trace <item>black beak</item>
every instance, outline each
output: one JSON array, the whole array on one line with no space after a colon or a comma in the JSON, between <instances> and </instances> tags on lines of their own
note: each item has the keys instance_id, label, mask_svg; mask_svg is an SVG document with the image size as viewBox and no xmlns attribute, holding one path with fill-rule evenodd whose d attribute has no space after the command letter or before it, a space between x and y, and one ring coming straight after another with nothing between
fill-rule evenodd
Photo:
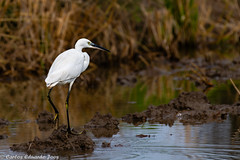
<instances>
[{"instance_id":1,"label":"black beak","mask_svg":"<svg viewBox=\"0 0 240 160\"><path fill-rule=\"evenodd\" d=\"M90 44L90 45L97 49L104 50L102 51L111 52L109 50L100 46L93 43Z\"/></svg>"}]
</instances>

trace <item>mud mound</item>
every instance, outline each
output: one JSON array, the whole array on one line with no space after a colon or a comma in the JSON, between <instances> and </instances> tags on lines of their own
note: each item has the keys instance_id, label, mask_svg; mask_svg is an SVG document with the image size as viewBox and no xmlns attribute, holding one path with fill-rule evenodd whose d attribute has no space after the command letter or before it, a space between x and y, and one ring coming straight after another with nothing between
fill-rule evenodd
<instances>
[{"instance_id":1,"label":"mud mound","mask_svg":"<svg viewBox=\"0 0 240 160\"><path fill-rule=\"evenodd\" d=\"M8 125L9 122L7 120L0 118L0 126Z\"/></svg>"},{"instance_id":2,"label":"mud mound","mask_svg":"<svg viewBox=\"0 0 240 160\"><path fill-rule=\"evenodd\" d=\"M148 118L149 123L157 123L157 122L161 124L166 124L170 126L172 126L173 125L177 114L177 110L173 107L172 107L169 105L161 105L159 106L149 106L147 110L148 111L145 111L147 116L149 119Z\"/></svg>"},{"instance_id":3,"label":"mud mound","mask_svg":"<svg viewBox=\"0 0 240 160\"><path fill-rule=\"evenodd\" d=\"M129 123L131 123L135 125L136 126L140 125L146 122L147 118L147 116L145 112L141 112L143 113L138 113L128 114L122 117L122 121Z\"/></svg>"},{"instance_id":4,"label":"mud mound","mask_svg":"<svg viewBox=\"0 0 240 160\"><path fill-rule=\"evenodd\" d=\"M102 146L103 148L110 147L111 147L111 143L107 142L103 141L105 142L102 142Z\"/></svg>"},{"instance_id":5,"label":"mud mound","mask_svg":"<svg viewBox=\"0 0 240 160\"><path fill-rule=\"evenodd\" d=\"M119 130L118 126L119 122L116 118L112 117L112 115L111 114L101 115L100 113L96 112L94 116L88 123L84 125L84 128L88 128L94 135L94 136L98 138L101 137L112 137L112 135L117 134Z\"/></svg>"},{"instance_id":6,"label":"mud mound","mask_svg":"<svg viewBox=\"0 0 240 160\"><path fill-rule=\"evenodd\" d=\"M216 110L201 111L201 110L199 111L191 111L185 112L178 114L178 119L184 124L193 124L191 125L198 124L202 124L210 122L221 122L227 118L227 113L223 113Z\"/></svg>"},{"instance_id":7,"label":"mud mound","mask_svg":"<svg viewBox=\"0 0 240 160\"><path fill-rule=\"evenodd\" d=\"M110 114L102 115L98 112L96 112L94 116L88 123L83 126L86 128L118 128L119 121Z\"/></svg>"},{"instance_id":8,"label":"mud mound","mask_svg":"<svg viewBox=\"0 0 240 160\"><path fill-rule=\"evenodd\" d=\"M157 123L169 125L173 125L174 121L178 119L184 124L200 124L214 121L216 122L220 122L226 119L228 114L235 114L240 115L240 106L238 103L234 105L214 105L210 104L207 98L203 93L199 92L183 92L176 98L169 102L169 104L165 104L157 106L149 106L147 110L140 113L129 114L123 117L122 116L123 121L130 123L142 123L142 118L134 118L135 121L131 121L131 117L141 117L146 116L149 123Z\"/></svg>"},{"instance_id":9,"label":"mud mound","mask_svg":"<svg viewBox=\"0 0 240 160\"><path fill-rule=\"evenodd\" d=\"M180 97L188 97L188 101L187 99L185 104L187 110L180 110L178 109L178 114L177 116L180 121L184 124L201 124L211 122L221 122L226 119L228 114L239 115L240 113L240 108L236 105L226 105L222 104L220 105L216 105L210 104L206 97L203 93L197 92L190 92L188 93L185 92L181 93L178 98L175 99L180 100L182 99ZM172 106L176 108L176 104ZM178 108L181 108L180 105ZM172 104L171 102L168 104Z\"/></svg>"},{"instance_id":10,"label":"mud mound","mask_svg":"<svg viewBox=\"0 0 240 160\"><path fill-rule=\"evenodd\" d=\"M81 134L68 134L66 126L60 126L59 128L54 130L50 136L45 140L41 140L37 137L36 136L34 140L27 143L18 144L14 144L10 149L14 151L20 151L30 153L57 153L61 152L68 153L89 152L92 152L94 149L94 143L91 138L90 138L86 135L86 131Z\"/></svg>"},{"instance_id":11,"label":"mud mound","mask_svg":"<svg viewBox=\"0 0 240 160\"><path fill-rule=\"evenodd\" d=\"M208 108L210 104L209 103L206 96L203 93L199 92L182 92L177 98L172 100L168 105L179 111L183 110L187 110L202 109Z\"/></svg>"},{"instance_id":12,"label":"mud mound","mask_svg":"<svg viewBox=\"0 0 240 160\"><path fill-rule=\"evenodd\" d=\"M148 135L141 134L137 135L136 136L136 137L143 138L147 137L150 138L152 136Z\"/></svg>"}]
</instances>

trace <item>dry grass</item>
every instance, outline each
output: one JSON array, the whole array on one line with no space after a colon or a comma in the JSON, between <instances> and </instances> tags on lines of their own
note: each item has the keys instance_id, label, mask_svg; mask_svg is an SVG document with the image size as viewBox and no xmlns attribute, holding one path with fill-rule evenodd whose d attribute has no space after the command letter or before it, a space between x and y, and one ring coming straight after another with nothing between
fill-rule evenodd
<instances>
[{"instance_id":1,"label":"dry grass","mask_svg":"<svg viewBox=\"0 0 240 160\"><path fill-rule=\"evenodd\" d=\"M231 11L217 17L219 10L215 11L209 3L213 3L216 1L183 0L177 2L171 0L139 1L135 0L125 1L112 0L100 1L95 1L91 0L87 1L77 0L72 1L62 0L57 1L53 0L27 0L23 1L1 0L0 5L0 75L15 77L33 75L45 75L54 58L63 51L73 46L77 39L81 37L85 37L111 50L112 55L103 54L96 56L97 51L92 51L93 62L97 64L116 64L116 62L137 59L139 64L151 65L151 61L158 55L160 50L163 51L168 58L174 57L179 58L178 48L179 44L184 45L192 41L197 44L219 44L223 42L237 43L239 39L240 24L238 20L238 16L235 1L230 1L218 0L217 3L226 10ZM180 12L184 9L184 13ZM166 5L167 3L172 5Z\"/></svg>"},{"instance_id":2,"label":"dry grass","mask_svg":"<svg viewBox=\"0 0 240 160\"><path fill-rule=\"evenodd\" d=\"M230 81L239 95L240 95L240 91L239 90L231 78L230 77Z\"/></svg>"}]
</instances>

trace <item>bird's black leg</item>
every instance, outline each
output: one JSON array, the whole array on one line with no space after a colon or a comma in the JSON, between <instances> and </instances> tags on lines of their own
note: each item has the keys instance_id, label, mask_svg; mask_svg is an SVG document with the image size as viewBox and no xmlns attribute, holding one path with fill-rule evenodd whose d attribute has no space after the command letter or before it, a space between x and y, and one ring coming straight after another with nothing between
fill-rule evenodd
<instances>
[{"instance_id":1,"label":"bird's black leg","mask_svg":"<svg viewBox=\"0 0 240 160\"><path fill-rule=\"evenodd\" d=\"M54 122L55 121L57 120L57 124L58 122L59 123L59 113L57 109L53 103L51 99L50 94L52 90L52 88L50 88L48 93L48 97L47 95L49 102L53 108L55 112ZM59 124L58 124L58 125L59 125Z\"/></svg>"},{"instance_id":2,"label":"bird's black leg","mask_svg":"<svg viewBox=\"0 0 240 160\"><path fill-rule=\"evenodd\" d=\"M69 102L70 90L69 90L67 95L66 104L66 108L67 118L68 128L67 129L68 133L71 133L71 131L69 119L69 114L68 110L69 106Z\"/></svg>"}]
</instances>

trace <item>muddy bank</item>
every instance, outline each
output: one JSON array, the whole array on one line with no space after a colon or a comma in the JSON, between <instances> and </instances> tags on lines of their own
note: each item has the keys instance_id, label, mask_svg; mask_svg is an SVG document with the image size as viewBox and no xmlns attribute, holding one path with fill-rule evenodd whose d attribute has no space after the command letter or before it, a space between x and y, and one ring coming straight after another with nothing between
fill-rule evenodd
<instances>
[{"instance_id":1,"label":"muddy bank","mask_svg":"<svg viewBox=\"0 0 240 160\"><path fill-rule=\"evenodd\" d=\"M159 58L154 60L153 64L146 68L141 70L132 71L128 75L122 76L118 76L116 81L119 85L128 86L133 86L137 82L136 80L138 76L143 77L148 77L163 76L163 75L167 76L172 75L176 79L186 79L190 80L194 82L196 86L204 90L213 85L211 82L213 80L222 81L226 81L230 79L230 78L234 79L238 79L240 76L240 57L236 57L236 58L232 60L224 59L215 59L199 57L197 58L186 58L188 57L183 58L178 61L173 61L167 60L163 57L159 57ZM207 53L211 51L206 51Z\"/></svg>"},{"instance_id":2,"label":"muddy bank","mask_svg":"<svg viewBox=\"0 0 240 160\"><path fill-rule=\"evenodd\" d=\"M146 122L147 118L146 114L144 112L142 113L138 113L128 114L122 117L122 120L125 122L135 124L133 125L137 126Z\"/></svg>"},{"instance_id":3,"label":"muddy bank","mask_svg":"<svg viewBox=\"0 0 240 160\"><path fill-rule=\"evenodd\" d=\"M147 118L149 123L158 123L167 125L172 126L177 119L184 124L201 124L209 122L220 122L226 119L228 114L240 115L240 104L230 105L216 105L210 104L207 98L203 93L199 92L182 92L179 96L171 101L167 104L156 106L149 106L147 110L140 113L128 114L121 119L125 122L136 124L140 124L144 123L143 119ZM139 118L133 118L137 116Z\"/></svg>"},{"instance_id":4,"label":"muddy bank","mask_svg":"<svg viewBox=\"0 0 240 160\"><path fill-rule=\"evenodd\" d=\"M119 121L110 114L102 115L98 112L96 112L94 116L89 122L84 125L84 129L85 128L89 130L93 133L95 137L99 138L100 137L111 137L115 134L117 134L119 130L118 125L119 125Z\"/></svg>"},{"instance_id":5,"label":"muddy bank","mask_svg":"<svg viewBox=\"0 0 240 160\"><path fill-rule=\"evenodd\" d=\"M46 139L41 140L37 137L34 138L34 140L26 143L18 144L14 144L10 149L14 151L20 151L29 153L33 154L42 153L62 153L66 154L77 153L88 153L93 151L95 143L86 135L86 131L83 131L80 135L77 131L73 131L74 134L69 134L67 131L67 127L64 125L53 131L51 135ZM84 127L88 129L97 137L112 137L113 134L117 134L119 130L118 125L119 121L110 114L102 115L97 112L94 116ZM54 125L53 116L51 113L44 111L39 114L36 122L40 125L42 124L50 126Z\"/></svg>"},{"instance_id":6,"label":"muddy bank","mask_svg":"<svg viewBox=\"0 0 240 160\"><path fill-rule=\"evenodd\" d=\"M150 138L152 136L148 135L141 134L137 135L136 136L136 137L143 138L147 137Z\"/></svg>"},{"instance_id":7,"label":"muddy bank","mask_svg":"<svg viewBox=\"0 0 240 160\"><path fill-rule=\"evenodd\" d=\"M163 57L160 57L153 62L153 65L145 69L137 71L134 73L140 76L169 75L175 75L176 73L185 72L192 74L194 70L195 71L196 71L200 74L198 75L203 75L209 78L219 80L226 80L230 78L234 79L240 77L240 57L237 57L232 60L226 59L211 59L200 57L192 58L184 57L178 61L175 61L177 62L167 60ZM132 72L131 75L127 75L126 77L121 76L120 78L123 79L133 79L134 72ZM209 52L211 51L207 51L205 52Z\"/></svg>"},{"instance_id":8,"label":"muddy bank","mask_svg":"<svg viewBox=\"0 0 240 160\"><path fill-rule=\"evenodd\" d=\"M111 143L107 142L102 142L101 148L102 146L102 148L111 147Z\"/></svg>"},{"instance_id":9,"label":"muddy bank","mask_svg":"<svg viewBox=\"0 0 240 160\"><path fill-rule=\"evenodd\" d=\"M202 89L204 90L202 91L208 90L206 89L213 86L213 85L211 81L213 80L222 81L227 81L231 78L234 79L238 79L240 76L240 57L238 57L232 60L223 59L221 60L202 58L188 59L184 59L177 63L176 66L181 67L186 72L185 76L194 82L196 86Z\"/></svg>"},{"instance_id":10,"label":"muddy bank","mask_svg":"<svg viewBox=\"0 0 240 160\"><path fill-rule=\"evenodd\" d=\"M79 153L84 152L84 153L88 152L92 152L94 149L94 143L91 138L87 136L85 131L80 134L68 134L66 126L61 126L57 129L55 129L49 137L49 138L42 140L37 137L34 138L34 140L26 143L18 144L14 144L10 149L14 151L20 151L29 153L33 154L42 153L69 153Z\"/></svg>"}]
</instances>

